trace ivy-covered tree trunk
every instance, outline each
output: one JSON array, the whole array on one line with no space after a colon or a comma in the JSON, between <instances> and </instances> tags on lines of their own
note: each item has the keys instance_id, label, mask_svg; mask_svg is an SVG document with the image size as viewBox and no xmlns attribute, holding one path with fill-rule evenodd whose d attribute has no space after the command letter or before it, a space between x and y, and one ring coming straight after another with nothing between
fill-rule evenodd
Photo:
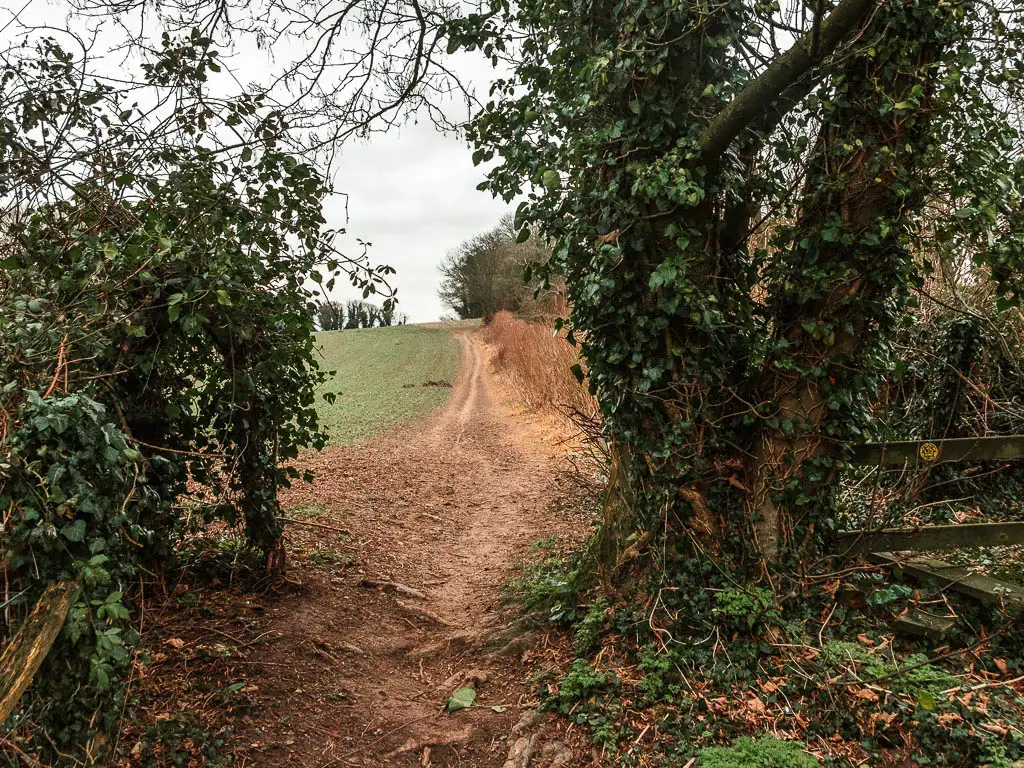
<instances>
[{"instance_id":1,"label":"ivy-covered tree trunk","mask_svg":"<svg viewBox=\"0 0 1024 768\"><path fill-rule=\"evenodd\" d=\"M770 561L789 551L799 558L815 538L834 524L834 492L844 446L861 440L867 409L882 372L877 358L885 353L880 343L903 308L914 269L914 256L907 244L911 217L924 202L922 173L936 142L929 124L939 71L932 66L940 56L951 12L896 4L882 8L864 34L881 42L854 55L839 72L812 149L800 207L795 223L781 232L777 244L788 256L764 281L771 318L771 350L755 384L756 402L767 404L745 470L749 514L754 523L758 550Z\"/></svg>"},{"instance_id":2,"label":"ivy-covered tree trunk","mask_svg":"<svg viewBox=\"0 0 1024 768\"><path fill-rule=\"evenodd\" d=\"M997 114L970 76L981 54L999 62L1014 47L986 50L980 40L1001 24L976 4L851 0L806 7L806 22L788 51L774 45L778 29L793 35L793 19L765 3L599 2L583 14L573 5L526 0L493 16L470 17L452 35L466 46L502 51L503 31L495 17L525 32L522 64L494 89L493 99L474 124L478 161L502 158L489 175L489 188L511 200L525 195L516 218L525 238L534 224L559 244L540 276L564 275L578 337L616 456L597 552L611 581L629 564L649 565L658 578L687 571L701 580L786 577L823 547L836 523L835 499L846 445L867 439L871 395L892 362L888 347L894 323L904 315L909 289L920 279L924 207L940 177L951 195L966 195L964 184L949 181L953 166L979 190L995 182L962 172L970 163L950 160L949 136L968 134L964 113ZM980 239L983 225L963 217L950 223L948 236ZM994 129L982 144L992 153L1005 135Z\"/></svg>"}]
</instances>

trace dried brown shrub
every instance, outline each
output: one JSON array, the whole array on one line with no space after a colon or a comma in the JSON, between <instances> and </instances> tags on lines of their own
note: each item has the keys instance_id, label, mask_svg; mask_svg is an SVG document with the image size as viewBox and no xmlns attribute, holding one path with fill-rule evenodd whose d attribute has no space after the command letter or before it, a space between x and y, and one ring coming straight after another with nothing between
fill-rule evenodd
<instances>
[{"instance_id":1,"label":"dried brown shrub","mask_svg":"<svg viewBox=\"0 0 1024 768\"><path fill-rule=\"evenodd\" d=\"M514 395L530 408L591 415L597 410L596 400L588 391L586 383L579 383L571 367L582 363L577 349L570 344L563 334L556 334L550 324L527 323L508 311L497 312L483 331L484 339L492 348L492 363Z\"/></svg>"}]
</instances>

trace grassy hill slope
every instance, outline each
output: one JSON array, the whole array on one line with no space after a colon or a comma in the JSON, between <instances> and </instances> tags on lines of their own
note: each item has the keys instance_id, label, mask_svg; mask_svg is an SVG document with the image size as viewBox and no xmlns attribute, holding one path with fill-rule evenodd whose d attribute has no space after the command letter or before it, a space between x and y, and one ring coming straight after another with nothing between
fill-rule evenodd
<instances>
[{"instance_id":1,"label":"grassy hill slope","mask_svg":"<svg viewBox=\"0 0 1024 768\"><path fill-rule=\"evenodd\" d=\"M324 371L337 371L320 390L339 393L335 403L318 402L318 408L322 422L329 433L332 445L344 445L363 441L398 423L421 420L443 405L451 391L445 387L422 385L429 381L454 381L460 363L460 344L445 324L429 324L317 333L317 340L323 349L321 364Z\"/></svg>"}]
</instances>

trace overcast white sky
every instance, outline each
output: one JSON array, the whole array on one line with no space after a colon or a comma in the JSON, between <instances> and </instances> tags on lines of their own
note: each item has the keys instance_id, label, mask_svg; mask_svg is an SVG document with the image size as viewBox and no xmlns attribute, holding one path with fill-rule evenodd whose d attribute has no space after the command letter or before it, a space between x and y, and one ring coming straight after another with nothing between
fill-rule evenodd
<instances>
[{"instance_id":1,"label":"overcast white sky","mask_svg":"<svg viewBox=\"0 0 1024 768\"><path fill-rule=\"evenodd\" d=\"M349 242L356 236L373 243L370 253L374 260L397 268L393 282L398 291L399 311L407 313L413 322L436 320L443 310L437 297L438 265L444 253L475 233L493 227L508 207L475 188L483 178L483 169L473 167L470 150L457 139L441 135L431 125L423 123L405 126L396 133L375 136L365 143L352 143L343 149L337 186L349 192ZM333 200L328 207L328 219L333 226L344 221L344 199ZM343 294L347 284L336 293Z\"/></svg>"},{"instance_id":2,"label":"overcast white sky","mask_svg":"<svg viewBox=\"0 0 1024 768\"><path fill-rule=\"evenodd\" d=\"M439 277L438 264L446 252L473 235L494 226L509 207L475 188L484 179L484 170L473 166L469 147L454 136L441 134L428 120L422 119L385 134L375 134L364 140L352 140L342 148L337 166L336 187L347 194L327 201L326 214L330 228L347 228L347 235L337 243L343 251L354 255L362 251L355 238L373 243L369 251L372 261L394 267L398 273L390 278L399 300L398 312L406 313L412 322L433 321L446 311L437 297ZM19 24L11 22L15 14L23 25L50 25L53 30L71 26L81 33L88 26L79 20L66 22L68 7L64 0L0 0L0 38L5 43L19 34ZM244 80L258 79L258 72L276 70L271 52L257 50L251 41L239 41L226 63ZM459 61L449 62L465 82L474 84L478 92L486 94L492 72L488 64L461 54ZM345 281L340 281L332 296L341 300L362 297ZM465 104L450 103L444 107L451 118L462 122L467 114ZM120 37L107 21L102 27L99 42Z\"/></svg>"}]
</instances>

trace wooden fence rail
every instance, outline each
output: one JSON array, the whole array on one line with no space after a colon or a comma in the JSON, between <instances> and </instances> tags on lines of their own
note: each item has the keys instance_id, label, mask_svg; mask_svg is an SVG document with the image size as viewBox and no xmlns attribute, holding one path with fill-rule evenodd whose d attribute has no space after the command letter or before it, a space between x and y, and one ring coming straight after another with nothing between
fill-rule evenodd
<instances>
[{"instance_id":1,"label":"wooden fence rail","mask_svg":"<svg viewBox=\"0 0 1024 768\"><path fill-rule=\"evenodd\" d=\"M1024 544L1024 522L987 523L927 526L918 528L886 529L873 532L849 532L840 534L837 543L838 554L853 555L882 551L906 551L923 552L983 546L995 546Z\"/></svg>"},{"instance_id":2,"label":"wooden fence rail","mask_svg":"<svg viewBox=\"0 0 1024 768\"><path fill-rule=\"evenodd\" d=\"M900 466L917 467L934 465L939 463L990 460L1024 460L1024 435L970 438L960 438L861 444L855 447L851 460L853 464L864 466Z\"/></svg>"}]
</instances>

